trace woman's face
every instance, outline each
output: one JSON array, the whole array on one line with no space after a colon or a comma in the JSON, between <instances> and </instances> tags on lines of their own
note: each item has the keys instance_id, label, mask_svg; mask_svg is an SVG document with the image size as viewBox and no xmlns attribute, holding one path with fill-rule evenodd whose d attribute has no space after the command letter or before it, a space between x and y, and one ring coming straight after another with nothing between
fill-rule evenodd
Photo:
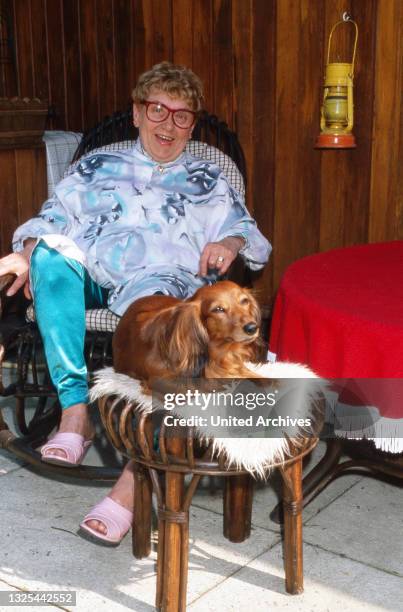
<instances>
[{"instance_id":1,"label":"woman's face","mask_svg":"<svg viewBox=\"0 0 403 612\"><path fill-rule=\"evenodd\" d=\"M139 128L140 137L144 150L156 161L163 163L175 160L183 151L191 135L193 127L187 128L182 128L175 126L171 112L164 121L156 123L147 118L146 105L133 103L133 121L135 126ZM152 90L149 95L147 101L159 102L167 106L173 110L182 109L193 110L184 99L170 96L165 92L158 90Z\"/></svg>"}]
</instances>

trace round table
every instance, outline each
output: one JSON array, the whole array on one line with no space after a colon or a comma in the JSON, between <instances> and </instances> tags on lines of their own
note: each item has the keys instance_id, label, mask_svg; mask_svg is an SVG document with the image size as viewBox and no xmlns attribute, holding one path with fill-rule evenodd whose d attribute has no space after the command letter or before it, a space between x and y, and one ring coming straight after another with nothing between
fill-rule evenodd
<instances>
[{"instance_id":1,"label":"round table","mask_svg":"<svg viewBox=\"0 0 403 612\"><path fill-rule=\"evenodd\" d=\"M337 249L303 258L290 265L282 278L276 299L271 329L270 350L277 355L277 360L305 363L318 374L326 378L351 379L346 392L361 389L371 405L377 408L383 418L380 423L400 425L391 429L392 444L383 443L379 448L394 452L403 452L403 342L403 240Z\"/></svg>"}]
</instances>

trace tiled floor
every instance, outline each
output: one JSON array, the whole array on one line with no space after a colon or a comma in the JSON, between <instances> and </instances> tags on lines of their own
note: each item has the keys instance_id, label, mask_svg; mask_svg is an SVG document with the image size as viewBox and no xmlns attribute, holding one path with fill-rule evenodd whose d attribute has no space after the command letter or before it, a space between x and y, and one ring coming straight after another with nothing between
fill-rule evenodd
<instances>
[{"instance_id":1,"label":"tiled floor","mask_svg":"<svg viewBox=\"0 0 403 612\"><path fill-rule=\"evenodd\" d=\"M285 594L281 536L278 526L270 520L270 512L276 502L275 485L258 486L255 496L252 535L244 544L232 544L222 537L222 503L219 491L212 497L206 486L196 494L191 510L188 609L200 612L214 611L261 612L270 610L313 611L342 611L403 610L403 488L367 477L347 474L334 482L304 510L304 562L305 592L298 597ZM108 487L73 481L61 481L38 475L14 459L5 451L0 451L0 590L51 590L64 588L77 591L77 607L68 609L80 611L124 610L149 611L154 610L155 582L155 548L149 560L137 561L132 557L129 537L116 550L94 545L77 535L77 527L85 512L106 493ZM100 458L92 448L85 463L96 463ZM324 450L322 445L315 450L309 470Z\"/></svg>"}]
</instances>

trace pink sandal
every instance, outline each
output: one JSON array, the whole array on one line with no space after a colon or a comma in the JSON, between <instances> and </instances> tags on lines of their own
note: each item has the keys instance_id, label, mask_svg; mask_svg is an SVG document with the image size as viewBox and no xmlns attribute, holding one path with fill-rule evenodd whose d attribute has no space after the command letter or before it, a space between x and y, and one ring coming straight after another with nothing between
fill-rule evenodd
<instances>
[{"instance_id":1,"label":"pink sandal","mask_svg":"<svg viewBox=\"0 0 403 612\"><path fill-rule=\"evenodd\" d=\"M65 466L66 467L76 467L80 465L93 441L91 440L86 440L82 435L74 433L56 433L54 437L47 443L41 447L41 460L47 463ZM64 451L66 453L66 457L62 457L46 454L49 449L56 449Z\"/></svg>"},{"instance_id":2,"label":"pink sandal","mask_svg":"<svg viewBox=\"0 0 403 612\"><path fill-rule=\"evenodd\" d=\"M88 514L84 518L79 527L85 536L107 545L116 546L121 542L132 526L133 518L133 513L122 506L111 498L107 496L102 501L92 508ZM102 522L107 529L107 533L103 534L90 527L85 523L91 520L96 520Z\"/></svg>"}]
</instances>

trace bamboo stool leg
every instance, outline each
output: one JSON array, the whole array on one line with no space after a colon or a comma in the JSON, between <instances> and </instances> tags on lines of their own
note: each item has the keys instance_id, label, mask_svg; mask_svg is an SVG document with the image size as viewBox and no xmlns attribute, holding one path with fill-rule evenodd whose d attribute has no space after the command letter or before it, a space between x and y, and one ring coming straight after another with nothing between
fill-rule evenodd
<instances>
[{"instance_id":1,"label":"bamboo stool leg","mask_svg":"<svg viewBox=\"0 0 403 612\"><path fill-rule=\"evenodd\" d=\"M178 473L166 472L165 508L159 510L159 518L165 522L164 535L164 547L162 567L158 566L158 571L163 573L159 580L162 585L161 611L166 612L185 612L186 608L187 567L188 535L188 512L183 512L184 484L184 474Z\"/></svg>"},{"instance_id":2,"label":"bamboo stool leg","mask_svg":"<svg viewBox=\"0 0 403 612\"><path fill-rule=\"evenodd\" d=\"M164 523L163 532L163 543L158 547L157 580L157 590L156 605L164 612L186 612L186 594L188 567L189 512L185 508L185 492L184 473L165 471L165 477L164 506L159 508L159 524ZM186 441L182 438L172 438L166 440L167 450L171 455L179 457L184 455Z\"/></svg>"},{"instance_id":3,"label":"bamboo stool leg","mask_svg":"<svg viewBox=\"0 0 403 612\"><path fill-rule=\"evenodd\" d=\"M152 508L152 487L150 477L147 470L140 465L136 463L134 467L134 509L132 533L132 542L133 554L136 558L140 559L149 555L151 551L151 530Z\"/></svg>"},{"instance_id":4,"label":"bamboo stool leg","mask_svg":"<svg viewBox=\"0 0 403 612\"><path fill-rule=\"evenodd\" d=\"M157 495L158 505L158 533L157 556L157 567L156 590L156 609L161 610L163 605L164 583L164 562L165 540L165 532L166 522L163 516L163 509L165 502L164 492L165 488L165 482L163 487L161 487L161 476L158 472L150 470L150 474L154 474L153 482L155 491ZM165 478L165 472L164 474L164 480Z\"/></svg>"},{"instance_id":5,"label":"bamboo stool leg","mask_svg":"<svg viewBox=\"0 0 403 612\"><path fill-rule=\"evenodd\" d=\"M162 610L163 603L164 589L164 563L165 541L165 528L166 524L164 519L161 516L159 510L158 523L158 535L157 558L157 567L156 590L156 607L157 611Z\"/></svg>"},{"instance_id":6,"label":"bamboo stool leg","mask_svg":"<svg viewBox=\"0 0 403 612\"><path fill-rule=\"evenodd\" d=\"M303 506L302 483L302 458L298 458L296 461L281 469L284 484L283 489L284 493L283 497L284 519L284 547L285 567L286 591L291 594L298 594L303 592L303 552L302 529L302 510Z\"/></svg>"},{"instance_id":7,"label":"bamboo stool leg","mask_svg":"<svg viewBox=\"0 0 403 612\"><path fill-rule=\"evenodd\" d=\"M224 536L232 542L236 543L240 543L250 537L252 508L254 485L253 479L249 474L225 477L223 501L224 507L224 524L223 528Z\"/></svg>"}]
</instances>

